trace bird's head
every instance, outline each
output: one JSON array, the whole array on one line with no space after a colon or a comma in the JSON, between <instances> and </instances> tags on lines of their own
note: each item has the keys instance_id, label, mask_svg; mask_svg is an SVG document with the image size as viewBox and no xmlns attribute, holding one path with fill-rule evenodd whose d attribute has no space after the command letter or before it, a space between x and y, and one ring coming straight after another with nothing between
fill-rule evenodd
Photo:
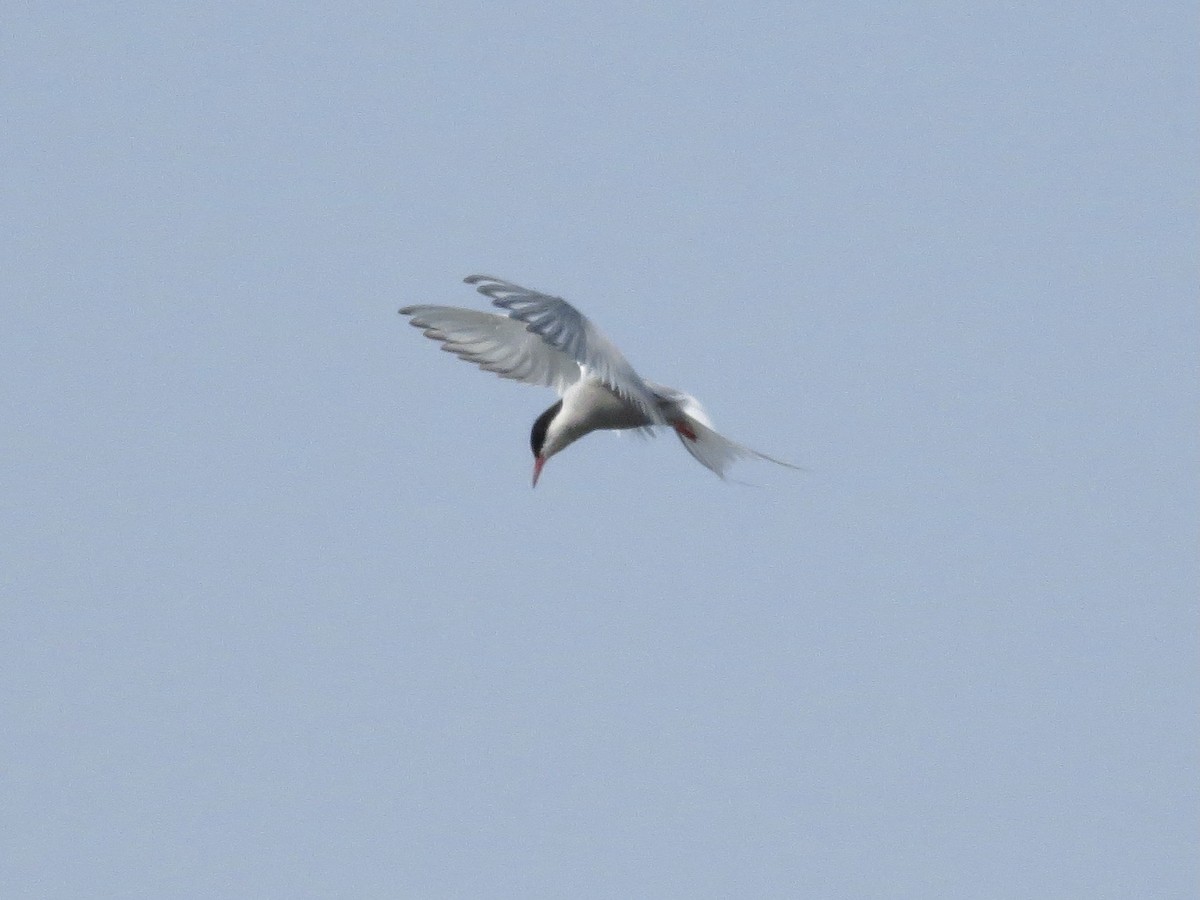
<instances>
[{"instance_id":1,"label":"bird's head","mask_svg":"<svg viewBox=\"0 0 1200 900\"><path fill-rule=\"evenodd\" d=\"M532 479L532 483L535 488L546 460L560 450L566 444L561 444L556 440L547 436L551 433L551 424L562 408L562 401L560 400L540 415L535 421L532 427L530 439L531 448L535 459Z\"/></svg>"}]
</instances>

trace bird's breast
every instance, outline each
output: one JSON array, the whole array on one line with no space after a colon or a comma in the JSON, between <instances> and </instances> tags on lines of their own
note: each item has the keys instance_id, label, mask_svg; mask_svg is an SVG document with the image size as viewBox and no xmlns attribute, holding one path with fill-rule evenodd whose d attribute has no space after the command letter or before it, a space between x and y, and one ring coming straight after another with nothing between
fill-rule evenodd
<instances>
[{"instance_id":1,"label":"bird's breast","mask_svg":"<svg viewBox=\"0 0 1200 900\"><path fill-rule=\"evenodd\" d=\"M628 402L604 385L596 381L582 380L568 389L563 398L563 414L576 427L585 432L600 429L625 429L645 427L652 424L651 420L636 406Z\"/></svg>"}]
</instances>

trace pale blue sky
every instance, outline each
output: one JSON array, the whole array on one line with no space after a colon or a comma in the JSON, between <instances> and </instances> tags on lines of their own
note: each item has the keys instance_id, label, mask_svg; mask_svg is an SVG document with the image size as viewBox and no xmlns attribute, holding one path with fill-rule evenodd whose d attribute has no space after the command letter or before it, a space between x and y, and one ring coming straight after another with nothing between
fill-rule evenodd
<instances>
[{"instance_id":1,"label":"pale blue sky","mask_svg":"<svg viewBox=\"0 0 1200 900\"><path fill-rule=\"evenodd\" d=\"M0 894L6 897L1192 897L1200 883L1200 276L1200 35L1194 3L573 4L213 3L10 4L0 36L0 379L8 438L0 452ZM648 443L596 434L554 459L531 492L528 428L553 395L497 380L439 353L395 314L405 303L485 304L460 279L485 272L568 297L594 318L647 377L696 393L728 435L809 468L808 474L743 467L758 489L720 483L667 438Z\"/></svg>"}]
</instances>

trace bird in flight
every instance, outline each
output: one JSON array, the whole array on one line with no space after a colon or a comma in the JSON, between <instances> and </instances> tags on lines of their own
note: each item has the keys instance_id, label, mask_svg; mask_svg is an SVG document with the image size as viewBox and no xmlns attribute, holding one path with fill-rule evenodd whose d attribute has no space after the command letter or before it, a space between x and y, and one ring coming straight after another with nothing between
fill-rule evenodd
<instances>
[{"instance_id":1,"label":"bird in flight","mask_svg":"<svg viewBox=\"0 0 1200 900\"><path fill-rule=\"evenodd\" d=\"M692 395L641 378L618 349L583 315L568 302L488 275L473 275L464 279L506 314L435 305L411 305L398 310L428 337L442 343L442 349L497 375L522 382L555 388L560 398L537 418L532 427L530 441L534 459L532 482L535 488L546 461L592 431L603 429L639 429L649 433L658 426L672 429L690 455L721 478L738 458L756 458L791 468L799 468L730 440L716 432L706 412Z\"/></svg>"}]
</instances>

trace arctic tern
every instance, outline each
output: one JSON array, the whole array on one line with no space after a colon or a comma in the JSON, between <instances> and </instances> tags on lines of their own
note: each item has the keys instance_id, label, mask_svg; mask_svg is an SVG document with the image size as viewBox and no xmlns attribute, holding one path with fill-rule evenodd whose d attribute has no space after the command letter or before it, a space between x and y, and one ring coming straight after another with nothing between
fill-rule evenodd
<instances>
[{"instance_id":1,"label":"arctic tern","mask_svg":"<svg viewBox=\"0 0 1200 900\"><path fill-rule=\"evenodd\" d=\"M534 421L530 441L534 459L532 482L535 488L547 460L590 432L602 429L639 429L650 434L656 426L672 428L687 451L702 464L723 479L729 466L739 458L756 458L791 468L799 468L717 434L705 410L692 395L641 378L617 348L584 316L568 302L488 275L472 275L465 280L507 313L503 315L471 309L432 305L411 305L398 310L428 337L443 343L442 349L497 375L530 384L553 387L561 398Z\"/></svg>"}]
</instances>

